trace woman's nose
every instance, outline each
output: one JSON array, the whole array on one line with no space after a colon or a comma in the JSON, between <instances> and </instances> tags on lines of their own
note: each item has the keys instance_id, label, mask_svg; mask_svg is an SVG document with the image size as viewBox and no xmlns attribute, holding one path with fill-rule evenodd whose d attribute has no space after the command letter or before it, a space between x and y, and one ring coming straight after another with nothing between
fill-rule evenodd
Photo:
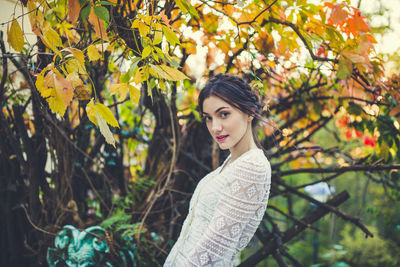
<instances>
[{"instance_id":1,"label":"woman's nose","mask_svg":"<svg viewBox=\"0 0 400 267\"><path fill-rule=\"evenodd\" d=\"M212 131L215 133L217 133L222 130L222 126L219 120L218 119L214 119L212 122Z\"/></svg>"}]
</instances>

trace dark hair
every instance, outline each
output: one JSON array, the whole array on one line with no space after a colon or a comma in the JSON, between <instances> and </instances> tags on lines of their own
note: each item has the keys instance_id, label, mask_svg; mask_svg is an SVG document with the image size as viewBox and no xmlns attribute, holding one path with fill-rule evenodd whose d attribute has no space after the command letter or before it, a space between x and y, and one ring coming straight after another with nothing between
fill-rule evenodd
<instances>
[{"instance_id":1,"label":"dark hair","mask_svg":"<svg viewBox=\"0 0 400 267\"><path fill-rule=\"evenodd\" d=\"M263 107L257 94L253 91L248 83L243 79L237 76L230 75L226 74L218 74L211 78L201 91L199 95L198 102L200 113L203 113L203 103L206 98L213 95L220 98L231 105L243 112L253 117L252 124L252 130L256 143L258 143L257 139L254 132L254 128L259 120L262 119L261 112Z\"/></svg>"}]
</instances>

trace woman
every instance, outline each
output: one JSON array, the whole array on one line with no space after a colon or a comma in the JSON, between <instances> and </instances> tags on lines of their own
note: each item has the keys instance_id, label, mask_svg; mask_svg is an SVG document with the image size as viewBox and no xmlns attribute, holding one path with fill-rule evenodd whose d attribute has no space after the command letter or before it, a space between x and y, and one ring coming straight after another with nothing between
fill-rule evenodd
<instances>
[{"instance_id":1,"label":"woman","mask_svg":"<svg viewBox=\"0 0 400 267\"><path fill-rule=\"evenodd\" d=\"M242 79L235 76L218 74L208 82L199 95L199 108L211 135L221 149L230 149L230 154L221 166L204 177L197 186L190 202L189 214L185 220L179 237L167 258L164 267L199 266L233 266L235 257L248 243L253 236L265 212L268 200L271 180L271 171L269 163L262 150L257 147L254 136L254 129L262 107L258 98L249 85Z\"/></svg>"}]
</instances>

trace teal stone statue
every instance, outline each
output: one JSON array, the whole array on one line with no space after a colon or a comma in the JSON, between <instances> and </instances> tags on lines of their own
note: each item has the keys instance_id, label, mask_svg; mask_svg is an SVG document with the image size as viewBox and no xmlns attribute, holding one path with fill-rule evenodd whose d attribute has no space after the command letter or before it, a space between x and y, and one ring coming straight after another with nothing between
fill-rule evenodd
<instances>
[{"instance_id":1,"label":"teal stone statue","mask_svg":"<svg viewBox=\"0 0 400 267\"><path fill-rule=\"evenodd\" d=\"M105 238L106 234L105 230L99 226L93 226L81 231L70 225L66 225L57 235L54 241L55 248L49 248L47 252L47 261L50 267L59 267L63 266L74 267L105 266L113 267L118 266L126 267L131 266L136 266L135 255L136 246L132 242L129 247L125 246L121 247L117 257L111 255L110 250Z\"/></svg>"}]
</instances>

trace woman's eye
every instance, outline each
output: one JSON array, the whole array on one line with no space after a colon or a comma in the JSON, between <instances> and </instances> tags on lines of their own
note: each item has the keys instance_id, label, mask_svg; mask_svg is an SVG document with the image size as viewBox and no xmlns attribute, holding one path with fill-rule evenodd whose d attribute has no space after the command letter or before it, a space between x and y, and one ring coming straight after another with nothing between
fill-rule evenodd
<instances>
[{"instance_id":1,"label":"woman's eye","mask_svg":"<svg viewBox=\"0 0 400 267\"><path fill-rule=\"evenodd\" d=\"M230 114L227 112L222 112L221 115L222 118L224 118L228 116Z\"/></svg>"},{"instance_id":2,"label":"woman's eye","mask_svg":"<svg viewBox=\"0 0 400 267\"><path fill-rule=\"evenodd\" d=\"M204 116L203 119L205 121L210 121L211 119L212 118L208 116Z\"/></svg>"}]
</instances>

